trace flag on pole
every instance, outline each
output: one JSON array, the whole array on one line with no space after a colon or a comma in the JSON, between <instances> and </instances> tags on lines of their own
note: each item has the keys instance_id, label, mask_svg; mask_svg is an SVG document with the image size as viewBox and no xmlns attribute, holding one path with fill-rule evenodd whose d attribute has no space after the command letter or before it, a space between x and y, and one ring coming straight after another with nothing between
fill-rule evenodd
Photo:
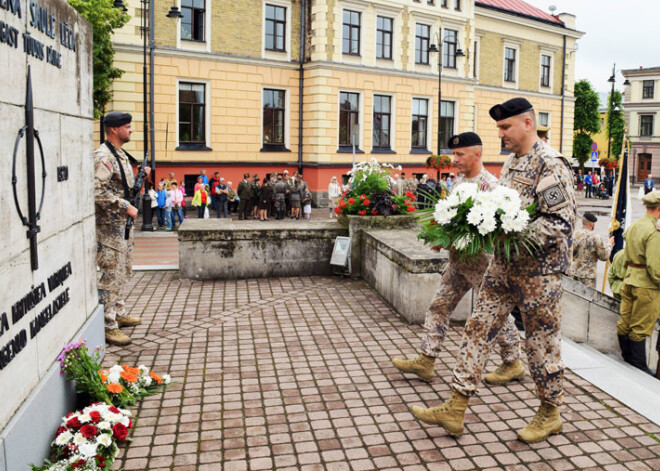
<instances>
[{"instance_id":1,"label":"flag on pole","mask_svg":"<svg viewBox=\"0 0 660 471\"><path fill-rule=\"evenodd\" d=\"M631 223L630 204L630 192L628 174L628 153L629 141L626 140L626 145L622 156L619 160L619 173L617 183L617 189L612 209L610 233L614 238L614 244L610 256L610 263L615 254L623 248L624 244L623 233Z\"/></svg>"}]
</instances>

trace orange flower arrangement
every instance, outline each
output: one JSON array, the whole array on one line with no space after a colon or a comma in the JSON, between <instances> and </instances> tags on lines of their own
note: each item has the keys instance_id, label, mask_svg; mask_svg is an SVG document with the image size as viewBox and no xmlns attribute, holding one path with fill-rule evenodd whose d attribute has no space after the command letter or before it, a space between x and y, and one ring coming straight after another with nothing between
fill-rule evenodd
<instances>
[{"instance_id":1,"label":"orange flower arrangement","mask_svg":"<svg viewBox=\"0 0 660 471\"><path fill-rule=\"evenodd\" d=\"M157 383L159 386L162 382L162 378L157 374L153 371L152 372L151 370L149 374L152 379L157 382Z\"/></svg>"},{"instance_id":2,"label":"orange flower arrangement","mask_svg":"<svg viewBox=\"0 0 660 471\"><path fill-rule=\"evenodd\" d=\"M138 381L138 377L137 375L130 372L124 371L123 370L120 374L121 378L130 383L134 383Z\"/></svg>"},{"instance_id":3,"label":"orange flower arrangement","mask_svg":"<svg viewBox=\"0 0 660 471\"><path fill-rule=\"evenodd\" d=\"M107 387L108 391L114 394L120 394L122 393L124 389L122 385L117 383L108 383L110 384L106 384L106 389Z\"/></svg>"}]
</instances>

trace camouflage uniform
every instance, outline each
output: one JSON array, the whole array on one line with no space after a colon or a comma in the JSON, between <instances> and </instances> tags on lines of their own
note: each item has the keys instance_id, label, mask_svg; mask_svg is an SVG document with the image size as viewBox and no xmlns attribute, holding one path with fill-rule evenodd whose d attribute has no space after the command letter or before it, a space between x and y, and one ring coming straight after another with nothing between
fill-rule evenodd
<instances>
[{"instance_id":1,"label":"camouflage uniform","mask_svg":"<svg viewBox=\"0 0 660 471\"><path fill-rule=\"evenodd\" d=\"M432 357L438 357L444 339L446 335L450 317L463 296L471 289L478 290L485 271L492 257L488 254L483 254L476 260L468 262L461 262L454 253L450 253L449 263L442 276L440 283L433 300L425 316L425 334L421 349L423 354ZM507 363L512 363L520 358L519 337L513 318L509 316L503 328L497 338L503 361ZM473 178L466 178L460 174L452 188L456 188L463 182L477 183L483 191L497 184L497 179L484 168Z\"/></svg>"},{"instance_id":2,"label":"camouflage uniform","mask_svg":"<svg viewBox=\"0 0 660 471\"><path fill-rule=\"evenodd\" d=\"M104 305L106 330L118 329L117 319L126 316L125 305L126 285L132 274L133 230L128 241L124 239L127 217L126 211L130 204L125 198L121 174L118 161L104 142L95 152L95 197L97 244L97 264L101 270L97 274L99 302ZM123 166L129 190L134 186L134 176L130 161L122 149L116 149Z\"/></svg>"},{"instance_id":3,"label":"camouflage uniform","mask_svg":"<svg viewBox=\"0 0 660 471\"><path fill-rule=\"evenodd\" d=\"M503 166L499 184L515 189L519 192L524 206L536 203L536 214L530 224L541 246L542 253L535 256L524 254L509 263L499 255L495 257L486 271L474 312L466 324L452 382L453 389L466 396L474 395L480 382L483 368L489 356L493 342L511 310L516 305L520 308L526 332L526 348L531 372L541 401L557 406L563 402L563 365L561 359L560 307L562 294L561 273L569 268L572 252L572 237L576 214L572 174L568 161L559 153L538 139L529 152L521 156L511 154Z\"/></svg>"},{"instance_id":4,"label":"camouflage uniform","mask_svg":"<svg viewBox=\"0 0 660 471\"><path fill-rule=\"evenodd\" d=\"M573 236L573 260L570 268L567 274L576 280L595 289L596 287L596 276L597 260L603 261L607 260L612 249L612 245L604 241L602 237L591 230L583 229L578 229Z\"/></svg>"}]
</instances>

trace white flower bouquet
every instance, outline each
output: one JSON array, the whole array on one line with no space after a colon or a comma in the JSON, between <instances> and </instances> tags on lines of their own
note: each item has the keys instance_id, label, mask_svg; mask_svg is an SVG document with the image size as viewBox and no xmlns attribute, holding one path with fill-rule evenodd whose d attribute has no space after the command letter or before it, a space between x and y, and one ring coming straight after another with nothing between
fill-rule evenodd
<instances>
[{"instance_id":1,"label":"white flower bouquet","mask_svg":"<svg viewBox=\"0 0 660 471\"><path fill-rule=\"evenodd\" d=\"M529 223L534 210L534 206L523 208L518 194L515 190L498 185L493 191L480 191L478 185L473 183L462 183L448 197L437 201L432 219L423 223L418 237L431 246L440 246L453 251L463 260L470 260L484 252L500 254L510 261L512 256L525 252L533 255L540 245L529 230Z\"/></svg>"}]
</instances>

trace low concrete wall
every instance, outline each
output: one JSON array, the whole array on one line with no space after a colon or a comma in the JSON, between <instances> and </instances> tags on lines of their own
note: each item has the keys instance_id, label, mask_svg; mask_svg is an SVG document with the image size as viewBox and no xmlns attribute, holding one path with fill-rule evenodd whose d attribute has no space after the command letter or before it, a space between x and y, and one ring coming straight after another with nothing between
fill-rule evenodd
<instances>
[{"instance_id":1,"label":"low concrete wall","mask_svg":"<svg viewBox=\"0 0 660 471\"><path fill-rule=\"evenodd\" d=\"M411 324L421 324L437 288L442 273L447 263L447 251L435 253L417 239L417 230L367 230L362 235L362 277L373 287ZM564 291L562 302L562 335L574 341L587 344L603 353L620 355L616 330L616 324L619 318L619 301L564 275L562 280ZM474 295L470 290L456 308L452 320L465 321L471 313L474 305ZM647 343L648 365L653 368L657 365L658 355L655 349L658 333L657 329Z\"/></svg>"},{"instance_id":2,"label":"low concrete wall","mask_svg":"<svg viewBox=\"0 0 660 471\"><path fill-rule=\"evenodd\" d=\"M348 235L348 231L334 221L242 221L238 224L226 219L186 219L178 230L179 246L179 273L182 278L191 279L236 279L289 276L331 275L333 271L329 263L336 237Z\"/></svg>"},{"instance_id":3,"label":"low concrete wall","mask_svg":"<svg viewBox=\"0 0 660 471\"><path fill-rule=\"evenodd\" d=\"M439 253L434 252L417 239L416 229L398 230L388 230L378 229L363 232L362 241L362 275L365 281L374 288L411 324L423 324L426 312L433 299L443 272L448 261L448 253L443 250ZM466 320L472 311L473 303L472 291L468 291L456 309L451 319L462 321Z\"/></svg>"}]
</instances>

